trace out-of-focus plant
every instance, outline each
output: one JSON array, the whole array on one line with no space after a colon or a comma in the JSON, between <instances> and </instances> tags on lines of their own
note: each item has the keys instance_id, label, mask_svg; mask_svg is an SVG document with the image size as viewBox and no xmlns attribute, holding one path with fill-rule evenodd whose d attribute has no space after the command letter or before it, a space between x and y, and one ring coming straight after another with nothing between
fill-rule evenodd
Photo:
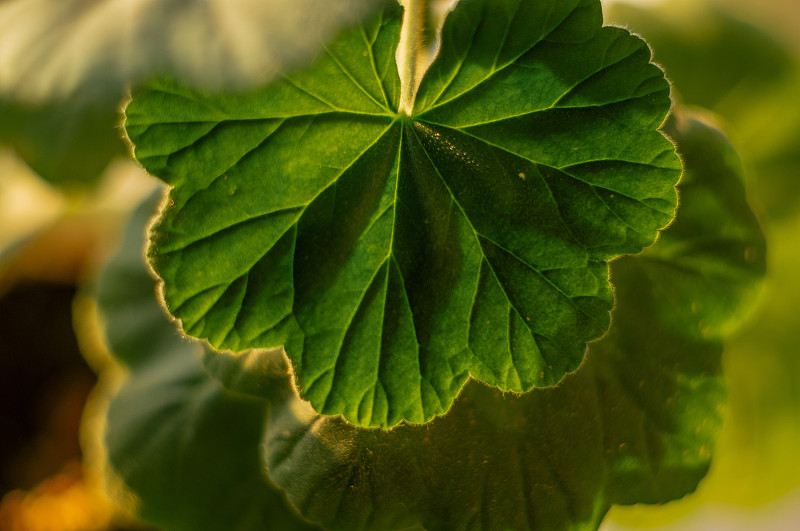
<instances>
[{"instance_id":1,"label":"out-of-focus plant","mask_svg":"<svg viewBox=\"0 0 800 531\"><path fill-rule=\"evenodd\" d=\"M164 199L152 198L137 209L118 254L103 271L95 292L111 358L94 362L102 377L90 430L129 509L165 529L524 529L595 529L613 505L668 502L693 491L708 469L727 400L721 358L723 342L749 314L765 271L766 250L759 226L746 201L741 166L725 137L702 113L671 109L670 89L644 41L619 28L603 27L599 0L403 0L396 2L122 2L11 0L0 5L0 138L43 177L71 191L90 189L110 160L123 152L115 111L125 86L134 87L124 126L140 164L171 186ZM760 53L761 67L697 83L694 74L672 76L684 100L721 111L737 91L765 91L792 76L792 58L754 37L743 49ZM183 332L207 340L203 345L181 336L163 315L143 261L141 235L156 209L161 213L149 230L148 260L159 278L158 291ZM776 218L788 215L789 203L768 203Z\"/></svg>"},{"instance_id":2,"label":"out-of-focus plant","mask_svg":"<svg viewBox=\"0 0 800 531\"><path fill-rule=\"evenodd\" d=\"M132 220L121 251L102 275L97 295L111 351L129 370L121 390L111 394L107 430L111 465L142 502L142 515L171 529L212 528L220 518L243 530L269 525L271 518L285 519L284 499L265 486L256 471L266 469L303 514L334 529L401 529L418 523L429 529L450 528L481 521L484 529L595 528L611 503L661 502L690 492L708 468L725 398L720 362L721 336L742 315L764 269L764 246L757 223L746 204L740 169L723 135L695 117L684 116L670 127L688 166L681 188L682 206L674 225L645 253L616 261L611 271L618 297L610 335L590 346L587 363L556 388L538 390L522 396L504 395L472 381L447 416L423 426L401 426L390 431L362 430L340 419L321 417L295 395L280 351L252 351L236 362L207 349L204 358L223 379L222 384L202 369L201 345L181 341L152 298L153 280L147 275L141 258L142 230L157 203L157 197L142 205ZM248 398L226 391L221 385L257 391L263 399ZM252 496L237 495L223 479L230 473L241 479L236 484ZM285 530L307 525L282 519ZM429 503L447 492L447 505Z\"/></svg>"},{"instance_id":3,"label":"out-of-focus plant","mask_svg":"<svg viewBox=\"0 0 800 531\"><path fill-rule=\"evenodd\" d=\"M617 511L614 518L635 525L651 525L715 503L756 506L780 499L788 493L797 492L800 467L795 450L800 442L800 401L796 392L799 372L792 306L800 291L793 264L797 257L797 238L800 233L798 176L800 172L800 110L795 99L800 87L800 43L795 39L798 20L797 3L779 0L757 4L729 0L716 2L671 2L646 8L616 5L608 11L609 19L643 34L653 46L655 58L675 81L674 89L683 101L711 106L725 124L747 167L749 193L769 237L769 276L757 312L743 330L728 341L724 364L729 386L730 409L710 473L696 495L657 511Z\"/></svg>"}]
</instances>

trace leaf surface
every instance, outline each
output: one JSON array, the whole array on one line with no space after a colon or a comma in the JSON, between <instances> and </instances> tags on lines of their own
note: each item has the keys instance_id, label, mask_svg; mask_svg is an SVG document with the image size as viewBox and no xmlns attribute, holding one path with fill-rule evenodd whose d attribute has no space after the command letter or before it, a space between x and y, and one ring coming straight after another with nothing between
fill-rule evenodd
<instances>
[{"instance_id":1,"label":"leaf surface","mask_svg":"<svg viewBox=\"0 0 800 531\"><path fill-rule=\"evenodd\" d=\"M441 53L421 83L412 117L396 113L401 87L394 59L403 14L399 6L388 7L375 22L341 34L311 67L253 93L234 95L200 94L164 80L136 93L126 112L126 129L143 166L172 186L168 206L153 228L149 258L164 283L164 300L187 334L208 340L216 349L238 351L284 345L302 394L321 414L340 415L360 426L393 426L403 421L419 424L447 411L470 375L502 390L518 392L555 384L582 362L586 343L605 334L613 301L606 261L649 245L673 216L681 167L672 145L657 131L670 107L669 88L643 41L618 28L602 27L599 1L554 2L462 0L444 24Z\"/></svg>"}]
</instances>

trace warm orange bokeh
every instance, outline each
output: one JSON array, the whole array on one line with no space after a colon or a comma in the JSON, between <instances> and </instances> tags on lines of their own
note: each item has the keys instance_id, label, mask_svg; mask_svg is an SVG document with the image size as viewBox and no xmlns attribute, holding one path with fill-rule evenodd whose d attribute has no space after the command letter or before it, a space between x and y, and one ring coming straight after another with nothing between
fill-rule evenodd
<instances>
[{"instance_id":1,"label":"warm orange bokeh","mask_svg":"<svg viewBox=\"0 0 800 531\"><path fill-rule=\"evenodd\" d=\"M4 496L0 505L0 531L100 531L108 529L113 511L107 499L84 481L82 468L79 462L72 462L59 474L49 477L30 491L14 490Z\"/></svg>"}]
</instances>

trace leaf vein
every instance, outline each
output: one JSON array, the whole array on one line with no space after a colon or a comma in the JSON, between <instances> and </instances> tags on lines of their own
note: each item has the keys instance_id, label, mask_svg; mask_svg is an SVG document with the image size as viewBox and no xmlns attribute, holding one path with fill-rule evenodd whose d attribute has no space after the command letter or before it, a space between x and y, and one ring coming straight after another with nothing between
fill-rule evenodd
<instances>
[{"instance_id":1,"label":"leaf vein","mask_svg":"<svg viewBox=\"0 0 800 531\"><path fill-rule=\"evenodd\" d=\"M374 48L374 39L371 43L367 38L366 32L363 26L360 26L362 36L368 48L372 71L379 86L384 103L385 108L390 109L390 104L383 83L377 71L377 66L375 61Z\"/></svg>"},{"instance_id":2,"label":"leaf vein","mask_svg":"<svg viewBox=\"0 0 800 531\"><path fill-rule=\"evenodd\" d=\"M445 90L442 90L435 100L433 104L424 111L426 113L432 111L449 103L474 90L480 85L486 82L509 66L516 63L518 59L530 51L560 28L567 18L566 15L558 24L547 33L541 36L528 47L510 59L503 65L498 68L493 68L488 74L478 81L474 83L468 88L448 99L444 101L439 101ZM474 32L473 37L470 42L464 57L468 54L474 39ZM445 89L449 87L456 76L454 75L448 84ZM463 59L459 64L459 73L463 63ZM478 27L482 24L485 17L482 17Z\"/></svg>"},{"instance_id":3,"label":"leaf vein","mask_svg":"<svg viewBox=\"0 0 800 531\"><path fill-rule=\"evenodd\" d=\"M382 107L379 101L371 94L365 88L333 53L326 45L324 49L328 56L333 60L336 65L345 75L357 89L358 89L371 101L380 108Z\"/></svg>"}]
</instances>

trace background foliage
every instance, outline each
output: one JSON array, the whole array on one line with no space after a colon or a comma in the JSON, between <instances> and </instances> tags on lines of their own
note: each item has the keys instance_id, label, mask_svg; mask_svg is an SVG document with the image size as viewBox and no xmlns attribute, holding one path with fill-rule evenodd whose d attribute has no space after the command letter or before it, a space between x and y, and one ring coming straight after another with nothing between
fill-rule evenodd
<instances>
[{"instance_id":1,"label":"background foliage","mask_svg":"<svg viewBox=\"0 0 800 531\"><path fill-rule=\"evenodd\" d=\"M683 518L674 527L684 529L694 520L700 530L715 522L730 528L780 528L796 516L789 511L777 521L767 513L745 511L742 507L766 505L797 491L800 465L795 453L800 440L800 395L795 391L800 373L793 309L800 292L794 268L800 256L796 243L800 229L796 189L800 144L800 113L796 100L799 82L796 2L775 0L754 6L750 2L723 0L716 2L669 2L669 7L609 8L610 20L632 26L651 40L657 57L676 81L675 91L684 102L711 107L746 163L750 198L769 240L767 284L751 319L726 345L722 361L728 392L728 406L709 474L694 495L662 507L615 509L606 525L653 526ZM93 282L98 264L118 244L120 222L153 184L135 168L114 158L126 150L118 138L115 115L122 87L119 75L107 96L83 100L70 95L30 102L9 89L19 80L14 70L2 71L3 90L0 100L0 205L0 289L9 318L3 319L0 350L4 388L14 400L4 401L4 412L3 492L7 494L0 509L0 526L27 518L33 530L37 514L67 514L59 521L92 522L98 529L134 525L119 515L112 518L110 506L93 490L91 474L62 465L77 458L76 419L93 374L67 347L73 289ZM74 318L83 349L95 370L108 367L97 354L95 318L82 302ZM42 25L33 15L13 19L8 15L18 0L0 4L0 22L40 36ZM209 397L219 392L188 375L181 381ZM99 459L97 447L87 435L84 446L88 458ZM23 53L45 77L48 66ZM118 27L98 19L94 29L109 31ZM75 395L75 407L55 408ZM70 23L71 18L62 16L50 24ZM54 188L42 183L41 178L60 184ZM93 417L91 406L86 413L88 427ZM130 55L114 59L122 65ZM69 65L53 72L71 72ZM49 475L57 481L40 482ZM59 45L56 31L51 43Z\"/></svg>"}]
</instances>

